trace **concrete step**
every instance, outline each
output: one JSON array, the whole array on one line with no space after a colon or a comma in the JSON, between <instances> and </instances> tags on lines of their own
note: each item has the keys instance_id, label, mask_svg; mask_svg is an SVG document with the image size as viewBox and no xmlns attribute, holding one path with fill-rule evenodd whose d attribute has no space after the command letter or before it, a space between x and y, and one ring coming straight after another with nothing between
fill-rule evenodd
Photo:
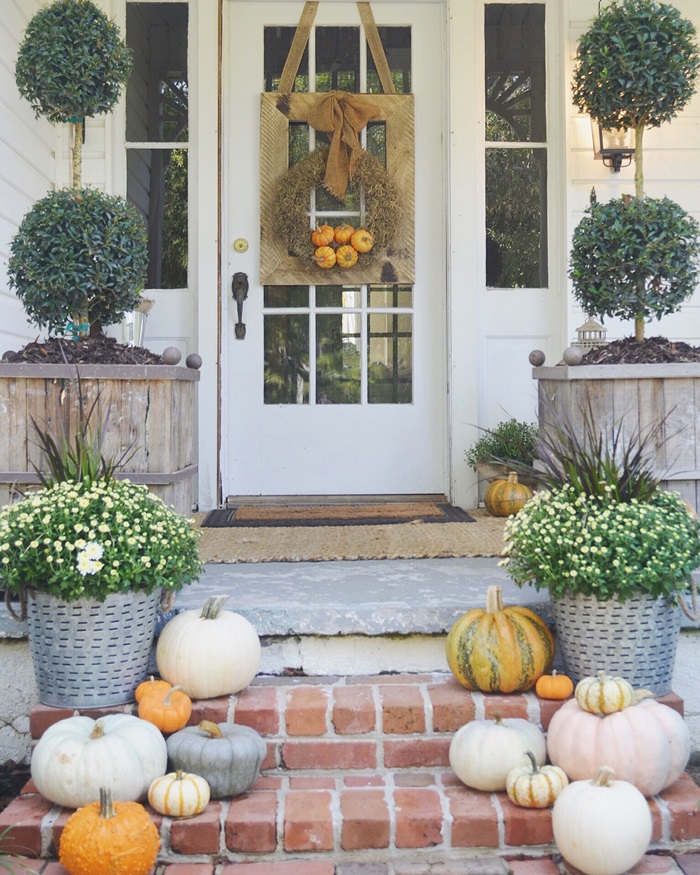
<instances>
[{"instance_id":1,"label":"concrete step","mask_svg":"<svg viewBox=\"0 0 700 875\"><path fill-rule=\"evenodd\" d=\"M475 873L482 875L554 875L564 871L553 841L550 810L527 810L513 805L504 793L484 793L466 788L449 768L448 753L452 734L467 721L500 715L526 718L546 730L560 703L542 700L532 693L506 696L467 692L447 673L346 678L259 677L240 695L196 702L190 723L206 718L216 722L233 721L253 727L266 739L268 751L261 776L248 794L229 800L214 801L196 818L177 820L151 813L162 834L158 872L173 875L315 875L445 875ZM649 803L654 825L649 867L638 872L682 872L679 854L698 849L700 788L686 775ZM23 853L47 862L56 860L61 831L72 811L50 805L30 784L0 815L0 831L12 827L1 848L7 853ZM35 740L50 725L73 711L39 705L31 714L31 731ZM683 702L673 693L662 700L682 713ZM64 875L61 867L38 869L48 875ZM677 868L657 868L668 862Z\"/></svg>"}]
</instances>

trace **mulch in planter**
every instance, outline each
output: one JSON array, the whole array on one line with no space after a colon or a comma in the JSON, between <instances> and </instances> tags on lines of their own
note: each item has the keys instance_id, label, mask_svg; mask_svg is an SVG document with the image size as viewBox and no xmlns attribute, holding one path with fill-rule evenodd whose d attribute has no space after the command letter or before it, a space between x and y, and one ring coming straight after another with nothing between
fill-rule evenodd
<instances>
[{"instance_id":1,"label":"mulch in planter","mask_svg":"<svg viewBox=\"0 0 700 875\"><path fill-rule=\"evenodd\" d=\"M637 341L632 337L613 341L589 352L583 357L581 364L585 365L602 364L645 364L691 362L700 362L700 347L693 347L683 342L674 342L662 337L647 338L642 341Z\"/></svg>"},{"instance_id":2,"label":"mulch in planter","mask_svg":"<svg viewBox=\"0 0 700 875\"><path fill-rule=\"evenodd\" d=\"M122 365L139 365L160 364L162 360L160 355L142 347L134 347L118 343L115 338L103 336L88 336L77 340L53 337L44 341L33 341L17 352L11 351L5 352L2 358L2 363L53 364L99 364Z\"/></svg>"}]
</instances>

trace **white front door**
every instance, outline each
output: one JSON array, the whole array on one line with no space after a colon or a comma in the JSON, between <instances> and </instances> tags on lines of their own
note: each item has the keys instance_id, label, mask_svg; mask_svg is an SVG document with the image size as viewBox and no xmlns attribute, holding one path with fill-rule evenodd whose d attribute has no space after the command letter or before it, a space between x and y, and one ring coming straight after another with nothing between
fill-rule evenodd
<instances>
[{"instance_id":1,"label":"white front door","mask_svg":"<svg viewBox=\"0 0 700 875\"><path fill-rule=\"evenodd\" d=\"M415 103L415 282L360 283L343 285L260 285L261 92L274 90L304 3L232 0L224 5L223 266L226 294L222 327L222 472L224 496L266 495L441 494L448 492L446 462L446 294L443 6L440 2L371 3L397 91L413 92ZM355 2L320 2L295 90L366 91L373 67ZM231 292L233 277L245 274L249 285L240 316ZM236 339L236 322L245 323L245 337Z\"/></svg>"}]
</instances>

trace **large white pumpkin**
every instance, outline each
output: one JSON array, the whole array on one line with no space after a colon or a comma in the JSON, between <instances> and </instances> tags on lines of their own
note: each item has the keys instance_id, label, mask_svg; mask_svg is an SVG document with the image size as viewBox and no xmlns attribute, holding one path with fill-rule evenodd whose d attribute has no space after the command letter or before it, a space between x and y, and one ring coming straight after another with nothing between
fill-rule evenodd
<instances>
[{"instance_id":1,"label":"large white pumpkin","mask_svg":"<svg viewBox=\"0 0 700 875\"><path fill-rule=\"evenodd\" d=\"M529 765L527 750L532 753L539 767L545 762L546 754L545 736L538 727L521 718L498 718L494 720L473 720L461 727L455 734L450 744L449 755L450 764L457 777L465 784L476 789L488 791L505 790L507 775L515 768Z\"/></svg>"},{"instance_id":2,"label":"large white pumpkin","mask_svg":"<svg viewBox=\"0 0 700 875\"><path fill-rule=\"evenodd\" d=\"M167 765L167 747L162 733L151 723L128 714L112 714L96 720L85 716L75 716L58 721L45 731L33 751L31 761L31 776L39 792L50 801L63 806L77 808L100 799L100 788L110 788L114 801L137 801L145 796L152 781L165 773Z\"/></svg>"},{"instance_id":3,"label":"large white pumpkin","mask_svg":"<svg viewBox=\"0 0 700 875\"><path fill-rule=\"evenodd\" d=\"M584 711L573 698L564 704L554 715L548 728L547 749L551 762L563 769L571 781L595 778L601 765L607 765L614 769L617 779L631 783L646 796L655 795L676 781L683 772L690 756L690 738L688 729L683 719L675 710L652 699L645 699L620 711L602 716Z\"/></svg>"},{"instance_id":4,"label":"large white pumpkin","mask_svg":"<svg viewBox=\"0 0 700 875\"><path fill-rule=\"evenodd\" d=\"M201 611L185 611L172 618L163 628L156 647L156 660L161 677L172 684L177 685L192 698L202 699L233 694L246 688L258 672L261 654L261 644L256 631L248 620L235 612L220 609L227 597L221 596L208 599Z\"/></svg>"},{"instance_id":5,"label":"large white pumpkin","mask_svg":"<svg viewBox=\"0 0 700 875\"><path fill-rule=\"evenodd\" d=\"M552 814L552 823L554 838L564 859L586 875L621 875L634 866L644 856L652 836L652 819L648 804L643 795L629 782L612 779L612 769L603 766L594 780L577 781L566 786L556 799Z\"/></svg>"}]
</instances>

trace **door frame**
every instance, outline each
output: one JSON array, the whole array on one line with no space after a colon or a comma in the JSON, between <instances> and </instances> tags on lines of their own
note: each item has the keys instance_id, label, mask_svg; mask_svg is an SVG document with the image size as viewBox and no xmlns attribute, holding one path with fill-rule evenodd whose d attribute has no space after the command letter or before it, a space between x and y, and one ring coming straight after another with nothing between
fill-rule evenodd
<instances>
[{"instance_id":1,"label":"door frame","mask_svg":"<svg viewBox=\"0 0 700 875\"><path fill-rule=\"evenodd\" d=\"M231 322L236 322L235 305L228 290L228 245L239 235L236 227L226 229L226 211L222 199L220 203L220 280L221 284L220 307L220 321L221 331L218 341L220 346L219 391L220 403L218 412L219 426L218 468L220 488L219 504L226 500L227 468L229 461L227 457L227 395L226 386L229 376L226 372L227 351L234 343ZM449 401L447 389L448 334L447 313L449 309L446 294L448 286L447 269L443 268L445 277L441 290L443 294L441 305L444 309L442 336L439 354L443 357L442 372L443 411L442 442L443 469L440 489L447 496L451 491L451 464L449 454ZM220 68L220 134L219 138L220 160L220 172L225 173L226 136L224 114L226 107L224 88L227 81L226 59L227 19L223 12L220 18L220 42L222 46L222 64ZM447 166L447 139L445 135L447 115L446 95L443 95L441 130L443 134L442 140L443 188L448 177ZM441 42L446 45L447 11L447 0L420 0L425 4L441 7L439 23ZM447 88L447 60L443 51L443 64L442 79ZM257 0L223 0L241 6ZM386 4L403 5L402 0L381 0ZM350 2L350 0L323 0L323 2ZM443 193L443 202L448 204L446 187ZM298 1L299 14L303 7L303 0ZM444 242L446 238L446 226L441 231ZM443 257L448 257L445 250Z\"/></svg>"}]
</instances>

